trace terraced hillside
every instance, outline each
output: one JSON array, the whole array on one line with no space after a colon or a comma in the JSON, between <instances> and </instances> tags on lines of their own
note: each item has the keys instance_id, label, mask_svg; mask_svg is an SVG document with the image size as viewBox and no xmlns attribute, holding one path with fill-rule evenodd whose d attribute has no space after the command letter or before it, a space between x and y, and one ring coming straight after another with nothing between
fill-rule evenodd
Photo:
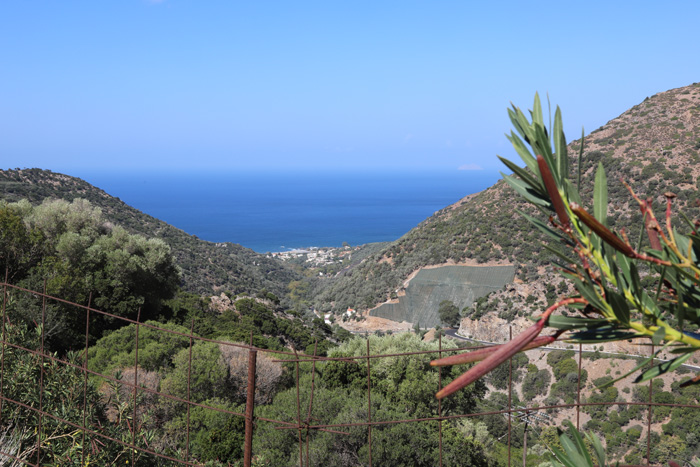
<instances>
[{"instance_id":1,"label":"terraced hillside","mask_svg":"<svg viewBox=\"0 0 700 467\"><path fill-rule=\"evenodd\" d=\"M349 306L371 308L394 297L408 276L416 270L429 265L494 263L515 265L517 278L529 283L537 294L526 304L525 297L505 291L494 294L500 304L505 303L514 314L526 313L531 307L550 300L558 281L545 266L550 256L543 254L542 237L522 221L516 210L530 210L502 180L484 191L467 197L435 214L399 239L326 285L314 302L319 309L340 311ZM633 240L638 232L629 228L639 223L641 216L620 179L627 180L638 194L653 197L657 212L662 213L663 193L670 191L677 195L676 205L692 218L698 217L698 177L700 173L700 83L651 96L586 137L582 162L582 195L590 199L593 182L593 170L601 160L608 174L610 205L610 225L618 230L624 228ZM576 171L580 142L574 141L568 145L572 157L572 172ZM481 302L481 313L489 309L489 301Z\"/></svg>"},{"instance_id":2,"label":"terraced hillside","mask_svg":"<svg viewBox=\"0 0 700 467\"><path fill-rule=\"evenodd\" d=\"M244 292L253 293L266 289L282 298L286 293L288 283L299 278L299 274L283 263L233 243L213 243L204 241L134 208L94 186L78 178L40 169L0 170L0 199L12 202L25 199L36 205L46 198L64 199L70 201L76 198L83 198L100 208L111 222L121 225L132 233L138 233L148 237L159 237L169 244L178 264L183 269L183 286L185 290L203 294L210 294L217 291L229 291L235 294Z\"/></svg>"}]
</instances>

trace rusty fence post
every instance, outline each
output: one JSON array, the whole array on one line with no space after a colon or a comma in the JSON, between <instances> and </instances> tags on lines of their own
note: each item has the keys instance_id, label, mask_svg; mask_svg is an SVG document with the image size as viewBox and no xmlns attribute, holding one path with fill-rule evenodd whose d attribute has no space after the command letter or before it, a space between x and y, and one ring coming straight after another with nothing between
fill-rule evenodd
<instances>
[{"instance_id":1,"label":"rusty fence post","mask_svg":"<svg viewBox=\"0 0 700 467\"><path fill-rule=\"evenodd\" d=\"M652 401L653 385L654 378L651 378L649 382L648 414L647 427L647 448L646 459L647 465L651 465L650 457L651 445L651 435L652 413L653 409L652 408L653 399ZM652 341L651 348L651 356L650 367L654 367L654 359L655 347Z\"/></svg>"},{"instance_id":2,"label":"rusty fence post","mask_svg":"<svg viewBox=\"0 0 700 467\"><path fill-rule=\"evenodd\" d=\"M511 467L511 445L512 417L512 357L509 360L508 395L508 467ZM512 340L512 324L509 327L509 340Z\"/></svg>"},{"instance_id":3,"label":"rusty fence post","mask_svg":"<svg viewBox=\"0 0 700 467\"><path fill-rule=\"evenodd\" d=\"M88 373L88 360L89 338L90 313L92 302L92 292L89 293L88 304L86 312L85 344L82 369L83 375L83 393L82 416L82 437L81 460L81 465L87 465L85 460L86 454L86 450L87 410Z\"/></svg>"},{"instance_id":4,"label":"rusty fence post","mask_svg":"<svg viewBox=\"0 0 700 467\"><path fill-rule=\"evenodd\" d=\"M252 331L251 333L251 348L249 349L248 372L247 398L246 402L245 425L244 463L244 467L250 467L252 460L253 419L254 415L255 392L257 350L252 347Z\"/></svg>"},{"instance_id":5,"label":"rusty fence post","mask_svg":"<svg viewBox=\"0 0 700 467\"><path fill-rule=\"evenodd\" d=\"M442 410L441 399L438 399L438 416L440 417L438 421L439 447L439 466L442 467L443 465L443 450L442 427ZM442 368L438 366L438 390L442 390ZM439 333L439 358L442 358L442 333Z\"/></svg>"},{"instance_id":6,"label":"rusty fence post","mask_svg":"<svg viewBox=\"0 0 700 467\"><path fill-rule=\"evenodd\" d=\"M191 325L189 337L189 355L188 362L187 385L187 429L185 453L185 459L188 463L190 460L190 437L191 405L191 379L192 359L192 355L194 332L194 325L195 321L193 317L191 321Z\"/></svg>"},{"instance_id":7,"label":"rusty fence post","mask_svg":"<svg viewBox=\"0 0 700 467\"><path fill-rule=\"evenodd\" d=\"M7 294L7 285L9 273L9 268L6 268L5 279L3 286L2 318L2 348L0 358L0 423L2 423L3 395L4 381L5 367L4 369L5 358L6 338L7 340L6 329L6 316Z\"/></svg>"},{"instance_id":8,"label":"rusty fence post","mask_svg":"<svg viewBox=\"0 0 700 467\"><path fill-rule=\"evenodd\" d=\"M40 351L40 369L39 392L39 406L38 417L37 440L36 448L37 450L36 462L38 466L40 463L42 429L43 415L44 375L45 350L44 346L45 342L46 307L47 282L44 278L42 301L42 307Z\"/></svg>"},{"instance_id":9,"label":"rusty fence post","mask_svg":"<svg viewBox=\"0 0 700 467\"><path fill-rule=\"evenodd\" d=\"M298 439L299 449L299 466L302 467L304 466L303 457L304 448L302 438L302 427L300 407L300 385L299 370L300 360L296 348L293 347L295 357L296 379L295 377L296 385L296 392L297 414Z\"/></svg>"},{"instance_id":10,"label":"rusty fence post","mask_svg":"<svg viewBox=\"0 0 700 467\"><path fill-rule=\"evenodd\" d=\"M367 339L367 388L368 410L368 454L369 466L372 467L372 433L371 400L371 378L370 355L370 339L368 334Z\"/></svg>"},{"instance_id":11,"label":"rusty fence post","mask_svg":"<svg viewBox=\"0 0 700 467\"><path fill-rule=\"evenodd\" d=\"M135 358L134 373L133 400L132 438L132 447L131 452L132 466L135 466L136 454L136 440L138 423L137 418L137 410L138 404L137 400L138 392L138 369L139 357L138 353L139 347L139 332L141 312L141 308L139 308L137 314L135 333Z\"/></svg>"},{"instance_id":12,"label":"rusty fence post","mask_svg":"<svg viewBox=\"0 0 700 467\"><path fill-rule=\"evenodd\" d=\"M581 388L582 361L582 352L583 352L581 343L579 343L578 362L578 368L577 391L576 414L576 429L580 431L580 420Z\"/></svg>"}]
</instances>

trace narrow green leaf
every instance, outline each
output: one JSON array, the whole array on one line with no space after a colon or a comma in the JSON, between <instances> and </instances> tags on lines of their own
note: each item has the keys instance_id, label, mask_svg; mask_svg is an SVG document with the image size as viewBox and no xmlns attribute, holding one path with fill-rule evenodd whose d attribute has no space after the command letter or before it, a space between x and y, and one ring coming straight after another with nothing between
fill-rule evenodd
<instances>
[{"instance_id":1,"label":"narrow green leaf","mask_svg":"<svg viewBox=\"0 0 700 467\"><path fill-rule=\"evenodd\" d=\"M686 269L675 264L673 266L673 270L679 275L684 277L692 282L693 281L697 280L693 272Z\"/></svg>"},{"instance_id":2,"label":"narrow green leaf","mask_svg":"<svg viewBox=\"0 0 700 467\"><path fill-rule=\"evenodd\" d=\"M566 139L564 133L561 112L560 108L557 106L555 113L553 135L557 165L558 165L558 170L562 178L567 178L569 174L568 156L566 144Z\"/></svg>"},{"instance_id":3,"label":"narrow green leaf","mask_svg":"<svg viewBox=\"0 0 700 467\"><path fill-rule=\"evenodd\" d=\"M525 183L518 179L501 173L505 181L519 194L528 201L536 205L546 207L553 210L550 200L544 195L537 192L532 188L526 185Z\"/></svg>"},{"instance_id":4,"label":"narrow green leaf","mask_svg":"<svg viewBox=\"0 0 700 467\"><path fill-rule=\"evenodd\" d=\"M631 286L631 278L630 263L629 258L622 254L618 251L616 251L616 257L619 274L618 275L618 287L621 289L625 289ZM620 278L624 279L624 283L621 283Z\"/></svg>"},{"instance_id":5,"label":"narrow green leaf","mask_svg":"<svg viewBox=\"0 0 700 467\"><path fill-rule=\"evenodd\" d=\"M644 291L641 294L642 300L641 304L645 313L650 314L658 318L661 316L661 311L658 307L656 302Z\"/></svg>"},{"instance_id":6,"label":"narrow green leaf","mask_svg":"<svg viewBox=\"0 0 700 467\"><path fill-rule=\"evenodd\" d=\"M605 450L603 446L599 437L592 433L586 433L586 437L589 441L593 447L594 452L596 457L597 465L602 467L607 465Z\"/></svg>"},{"instance_id":7,"label":"narrow green leaf","mask_svg":"<svg viewBox=\"0 0 700 467\"><path fill-rule=\"evenodd\" d=\"M588 303L595 308L602 311L606 311L608 309L593 289L594 285L589 282L585 283L579 279L574 281L577 290Z\"/></svg>"},{"instance_id":8,"label":"narrow green leaf","mask_svg":"<svg viewBox=\"0 0 700 467\"><path fill-rule=\"evenodd\" d=\"M558 230L553 229L546 223L536 218L530 216L519 210L516 210L521 216L531 223L548 236L555 240L568 242L566 243L571 244L571 240L566 237Z\"/></svg>"},{"instance_id":9,"label":"narrow green leaf","mask_svg":"<svg viewBox=\"0 0 700 467\"><path fill-rule=\"evenodd\" d=\"M583 439L578 431L569 420L565 420L565 424L567 424L569 428L569 432L571 435L576 446L576 449L582 456L587 465L593 465L589 454Z\"/></svg>"},{"instance_id":10,"label":"narrow green leaf","mask_svg":"<svg viewBox=\"0 0 700 467\"><path fill-rule=\"evenodd\" d=\"M524 116L519 108L512 104L511 105L512 108L507 110L509 118L515 130L517 131L521 138L527 139L527 136L522 125L529 126L529 122L527 120Z\"/></svg>"},{"instance_id":11,"label":"narrow green leaf","mask_svg":"<svg viewBox=\"0 0 700 467\"><path fill-rule=\"evenodd\" d=\"M523 161L527 166L533 173L537 173L538 169L536 159L531 153L521 138L511 131L511 135L506 135L507 138L511 143L516 151Z\"/></svg>"},{"instance_id":12,"label":"narrow green leaf","mask_svg":"<svg viewBox=\"0 0 700 467\"><path fill-rule=\"evenodd\" d=\"M544 126L543 116L542 111L540 98L538 92L535 93L533 108L532 113L532 122L537 123Z\"/></svg>"},{"instance_id":13,"label":"narrow green leaf","mask_svg":"<svg viewBox=\"0 0 700 467\"><path fill-rule=\"evenodd\" d=\"M514 112L510 113L511 117L511 120L514 126L523 139L529 144L532 145L536 138L535 132L532 125L522 111L518 108L514 106Z\"/></svg>"},{"instance_id":14,"label":"narrow green leaf","mask_svg":"<svg viewBox=\"0 0 700 467\"><path fill-rule=\"evenodd\" d=\"M679 348L672 349L669 353L676 354L685 354L689 352L693 352L697 351L697 349L693 347L677 347Z\"/></svg>"},{"instance_id":15,"label":"narrow green leaf","mask_svg":"<svg viewBox=\"0 0 700 467\"><path fill-rule=\"evenodd\" d=\"M612 385L625 378L631 374L642 368L646 366L661 352L665 350L668 345L667 345L662 348L658 350L653 354L649 357L642 360L639 364L629 371L615 379L603 384L599 385L597 389L603 389Z\"/></svg>"},{"instance_id":16,"label":"narrow green leaf","mask_svg":"<svg viewBox=\"0 0 700 467\"><path fill-rule=\"evenodd\" d=\"M549 132L551 135L552 131L552 122L551 103L550 97L547 91L546 97L547 95L548 112L549 124L547 128L549 129Z\"/></svg>"},{"instance_id":17,"label":"narrow green leaf","mask_svg":"<svg viewBox=\"0 0 700 467\"><path fill-rule=\"evenodd\" d=\"M528 172L524 169L518 166L512 162L500 156L496 156L524 182L535 188L543 191L544 189L541 182L535 178L532 174Z\"/></svg>"},{"instance_id":18,"label":"narrow green leaf","mask_svg":"<svg viewBox=\"0 0 700 467\"><path fill-rule=\"evenodd\" d=\"M693 221L683 212L681 210L679 213L684 220L688 227L691 231L694 231L696 228Z\"/></svg>"},{"instance_id":19,"label":"narrow green leaf","mask_svg":"<svg viewBox=\"0 0 700 467\"><path fill-rule=\"evenodd\" d=\"M643 336L637 333L611 327L602 327L589 330L581 331L574 333L570 336L570 340L577 343L588 344L598 344L608 342L612 342L637 338Z\"/></svg>"},{"instance_id":20,"label":"narrow green leaf","mask_svg":"<svg viewBox=\"0 0 700 467\"><path fill-rule=\"evenodd\" d=\"M539 124L535 125L533 123L535 138L531 144L535 153L535 156L540 155L544 158L555 179L557 186L561 186L561 181L564 177L559 174L558 168L555 164L550 144L543 125Z\"/></svg>"},{"instance_id":21,"label":"narrow green leaf","mask_svg":"<svg viewBox=\"0 0 700 467\"><path fill-rule=\"evenodd\" d=\"M594 188L594 215L599 222L607 227L608 188L607 190L607 178L602 164L600 161L596 173Z\"/></svg>"},{"instance_id":22,"label":"narrow green leaf","mask_svg":"<svg viewBox=\"0 0 700 467\"><path fill-rule=\"evenodd\" d=\"M639 297L642 291L641 284L639 276L636 265L633 261L629 263L630 271L631 287L634 295Z\"/></svg>"},{"instance_id":23,"label":"narrow green leaf","mask_svg":"<svg viewBox=\"0 0 700 467\"><path fill-rule=\"evenodd\" d=\"M679 233L674 229L674 236L679 249L681 253L685 256L690 255L690 258L693 263L697 263L697 257L696 257L692 247L690 247L690 239L686 236Z\"/></svg>"},{"instance_id":24,"label":"narrow green leaf","mask_svg":"<svg viewBox=\"0 0 700 467\"><path fill-rule=\"evenodd\" d=\"M666 333L666 329L663 327L659 327L654 333L652 337L652 342L654 345L658 345L664 340Z\"/></svg>"},{"instance_id":25,"label":"narrow green leaf","mask_svg":"<svg viewBox=\"0 0 700 467\"><path fill-rule=\"evenodd\" d=\"M590 462L586 462L586 459L583 454L579 452L575 443L566 435L560 436L560 441L566 453L568 459L574 462L574 465L581 467L592 465Z\"/></svg>"},{"instance_id":26,"label":"narrow green leaf","mask_svg":"<svg viewBox=\"0 0 700 467\"><path fill-rule=\"evenodd\" d=\"M609 324L608 320L600 318L573 317L560 315L551 315L548 320L547 325L550 327L557 329L563 329L567 330L584 328L588 329L592 329Z\"/></svg>"},{"instance_id":27,"label":"narrow green leaf","mask_svg":"<svg viewBox=\"0 0 700 467\"><path fill-rule=\"evenodd\" d=\"M677 301L675 313L675 316L678 323L678 328L683 329L685 314L684 305L685 301L684 297L683 288L676 288L677 297Z\"/></svg>"},{"instance_id":28,"label":"narrow green leaf","mask_svg":"<svg viewBox=\"0 0 700 467\"><path fill-rule=\"evenodd\" d=\"M565 453L558 448L554 446L547 446L551 451L550 460L553 464L558 466L562 465L565 467L580 467L575 464L574 461L568 459Z\"/></svg>"},{"instance_id":29,"label":"narrow green leaf","mask_svg":"<svg viewBox=\"0 0 700 467\"><path fill-rule=\"evenodd\" d=\"M582 130L580 142L580 147L577 164L578 165L577 172L577 187L580 191L581 184L582 168L582 163L584 148L584 140L585 136L584 129L582 126Z\"/></svg>"},{"instance_id":30,"label":"narrow green leaf","mask_svg":"<svg viewBox=\"0 0 700 467\"><path fill-rule=\"evenodd\" d=\"M615 291L608 289L606 291L606 297L610 305L615 316L622 326L626 326L629 322L630 316L630 312L628 304L626 299L621 295Z\"/></svg>"},{"instance_id":31,"label":"narrow green leaf","mask_svg":"<svg viewBox=\"0 0 700 467\"><path fill-rule=\"evenodd\" d=\"M647 370L637 377L634 382L636 383L640 383L674 370L680 366L689 358L694 354L690 352L675 358L669 361L663 362Z\"/></svg>"},{"instance_id":32,"label":"narrow green leaf","mask_svg":"<svg viewBox=\"0 0 700 467\"><path fill-rule=\"evenodd\" d=\"M556 248L550 245L546 244L542 245L549 251L566 262L569 265L575 264L575 260L572 259L567 256ZM570 267L565 265L564 268L573 272L574 272Z\"/></svg>"}]
</instances>

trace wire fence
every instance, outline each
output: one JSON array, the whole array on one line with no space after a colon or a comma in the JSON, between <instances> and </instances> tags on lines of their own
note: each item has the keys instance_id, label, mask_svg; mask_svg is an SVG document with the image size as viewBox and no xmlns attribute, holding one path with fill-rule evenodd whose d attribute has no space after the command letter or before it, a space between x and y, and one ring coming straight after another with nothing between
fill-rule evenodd
<instances>
[{"instance_id":1,"label":"wire fence","mask_svg":"<svg viewBox=\"0 0 700 467\"><path fill-rule=\"evenodd\" d=\"M437 427L439 440L438 457L434 464L443 467L443 423L454 419L502 416L507 419L508 429L506 439L508 465L524 465L527 450L527 430L558 423L564 418L570 419L578 429L588 414L580 413L587 407L636 407L646 411L645 434L637 441L644 444L646 455L641 465L651 465L652 434L661 428L654 418L654 408L663 407L698 409L700 405L653 402L654 386L650 381L647 401L582 402L581 373L596 362L584 362L583 347L578 348L578 376L575 403L515 405L512 360L507 383L508 404L500 410L476 413L446 414L440 401L433 416L373 421L372 386L371 372L374 360L410 356L432 360L459 349L443 349L441 336L437 351L427 351L387 354L373 354L369 338L364 356L333 358L304 354L293 351L276 351L200 337L194 334L194 320L187 334L140 321L140 312L135 320L104 312L90 306L69 302L40 291L25 289L4 281L0 285L3 290L2 313L2 349L0 355L0 430L0 465L24 465L40 467L43 454L52 449L50 441L70 435L75 448L71 456L72 465L86 466L109 444L118 446L119 458L127 464L137 465L137 460L144 455L168 465L201 466L190 451L192 427L190 413L195 408L221 413L244 421L243 466L251 466L256 454L253 450L253 433L257 426L266 422L281 430L292 430L297 433L299 466L313 465L309 450L309 440L314 432L324 432L334 436L347 436L349 429L366 429L367 453L358 463L373 466L373 432L387 425L431 423ZM247 375L245 413L192 401L192 391L193 347L199 341L208 342L247 353ZM351 361L366 368L366 420L347 423L326 423L313 414L316 366L330 361ZM186 397L179 397L147 382L139 360L139 330L144 328L187 340L189 344ZM128 378L90 371L88 357L90 324L99 316L135 326L134 359ZM279 420L256 416L256 381L259 372L258 353L277 356L274 361L293 365L296 388L296 407L288 420ZM177 403L186 413L184 449L166 455L150 445L140 419L144 417L143 407L150 396ZM46 318L50 303L60 303L85 317L85 347L76 358L58 356L46 350ZM91 409L88 399L90 378L98 378L107 384L118 385L129 400L123 406L131 413L121 414L126 422L120 431L109 431L91 422ZM41 301L41 322L36 322L38 348L30 348L7 334L12 324L7 317L8 299L18 294L29 296ZM56 407L48 408L47 401L57 389L48 387L47 372L55 374L62 369L69 369L81 379L82 393L69 396L77 401L78 411L68 416ZM10 393L18 375L6 374L6 363L9 356L28 355L34 363L39 398L25 400ZM18 443L9 430L20 425L35 433L36 439L29 456L18 451ZM311 370L309 397L300 397L300 372L309 365ZM514 458L514 424L524 425L524 435L518 451L524 458ZM438 373L436 392L443 387L442 369L435 368L430 370ZM48 422L61 425L66 433L49 432ZM26 420L14 420L6 417L18 411L25 414ZM683 465L691 465L688 459L673 459Z\"/></svg>"}]
</instances>

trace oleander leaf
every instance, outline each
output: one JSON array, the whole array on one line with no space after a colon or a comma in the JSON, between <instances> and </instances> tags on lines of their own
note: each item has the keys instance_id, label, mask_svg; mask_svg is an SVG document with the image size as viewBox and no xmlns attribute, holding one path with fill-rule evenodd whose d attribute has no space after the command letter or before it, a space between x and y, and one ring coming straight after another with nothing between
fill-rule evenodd
<instances>
[{"instance_id":1,"label":"oleander leaf","mask_svg":"<svg viewBox=\"0 0 700 467\"><path fill-rule=\"evenodd\" d=\"M608 342L612 342L637 338L644 336L635 332L614 327L600 327L594 329L576 332L571 335L570 339L578 343L589 344L596 344Z\"/></svg>"},{"instance_id":2,"label":"oleander leaf","mask_svg":"<svg viewBox=\"0 0 700 467\"><path fill-rule=\"evenodd\" d=\"M607 187L607 178L602 164L600 161L596 173L594 187L594 215L599 222L607 227L608 190Z\"/></svg>"},{"instance_id":3,"label":"oleander leaf","mask_svg":"<svg viewBox=\"0 0 700 467\"><path fill-rule=\"evenodd\" d=\"M677 357L669 361L663 362L645 371L634 380L635 383L641 383L674 370L681 366L685 361L693 355L693 353L688 353Z\"/></svg>"},{"instance_id":4,"label":"oleander leaf","mask_svg":"<svg viewBox=\"0 0 700 467\"><path fill-rule=\"evenodd\" d=\"M615 316L620 323L620 324L624 326L629 324L630 316L630 310L627 301L624 297L614 290L606 289L606 297Z\"/></svg>"},{"instance_id":5,"label":"oleander leaf","mask_svg":"<svg viewBox=\"0 0 700 467\"><path fill-rule=\"evenodd\" d=\"M524 182L540 192L544 192L544 188L541 182L534 177L528 172L514 163L500 156L497 157Z\"/></svg>"},{"instance_id":6,"label":"oleander leaf","mask_svg":"<svg viewBox=\"0 0 700 467\"><path fill-rule=\"evenodd\" d=\"M560 178L564 178L568 176L569 172L569 165L566 143L566 139L564 133L561 112L560 108L557 106L555 113L553 135L555 150L556 160L558 167L558 171L560 175Z\"/></svg>"},{"instance_id":7,"label":"oleander leaf","mask_svg":"<svg viewBox=\"0 0 700 467\"><path fill-rule=\"evenodd\" d=\"M609 324L608 320L601 318L597 318L575 317L559 315L553 315L549 317L547 325L552 328L565 330L580 329L594 329Z\"/></svg>"},{"instance_id":8,"label":"oleander leaf","mask_svg":"<svg viewBox=\"0 0 700 467\"><path fill-rule=\"evenodd\" d=\"M506 135L507 138L511 143L518 154L526 165L533 173L537 173L537 165L536 160L529 150L523 142L521 138L511 131L511 135Z\"/></svg>"},{"instance_id":9,"label":"oleander leaf","mask_svg":"<svg viewBox=\"0 0 700 467\"><path fill-rule=\"evenodd\" d=\"M527 200L534 204L546 207L552 207L550 200L530 187L520 180L514 177L501 173L505 181L519 194Z\"/></svg>"}]
</instances>

